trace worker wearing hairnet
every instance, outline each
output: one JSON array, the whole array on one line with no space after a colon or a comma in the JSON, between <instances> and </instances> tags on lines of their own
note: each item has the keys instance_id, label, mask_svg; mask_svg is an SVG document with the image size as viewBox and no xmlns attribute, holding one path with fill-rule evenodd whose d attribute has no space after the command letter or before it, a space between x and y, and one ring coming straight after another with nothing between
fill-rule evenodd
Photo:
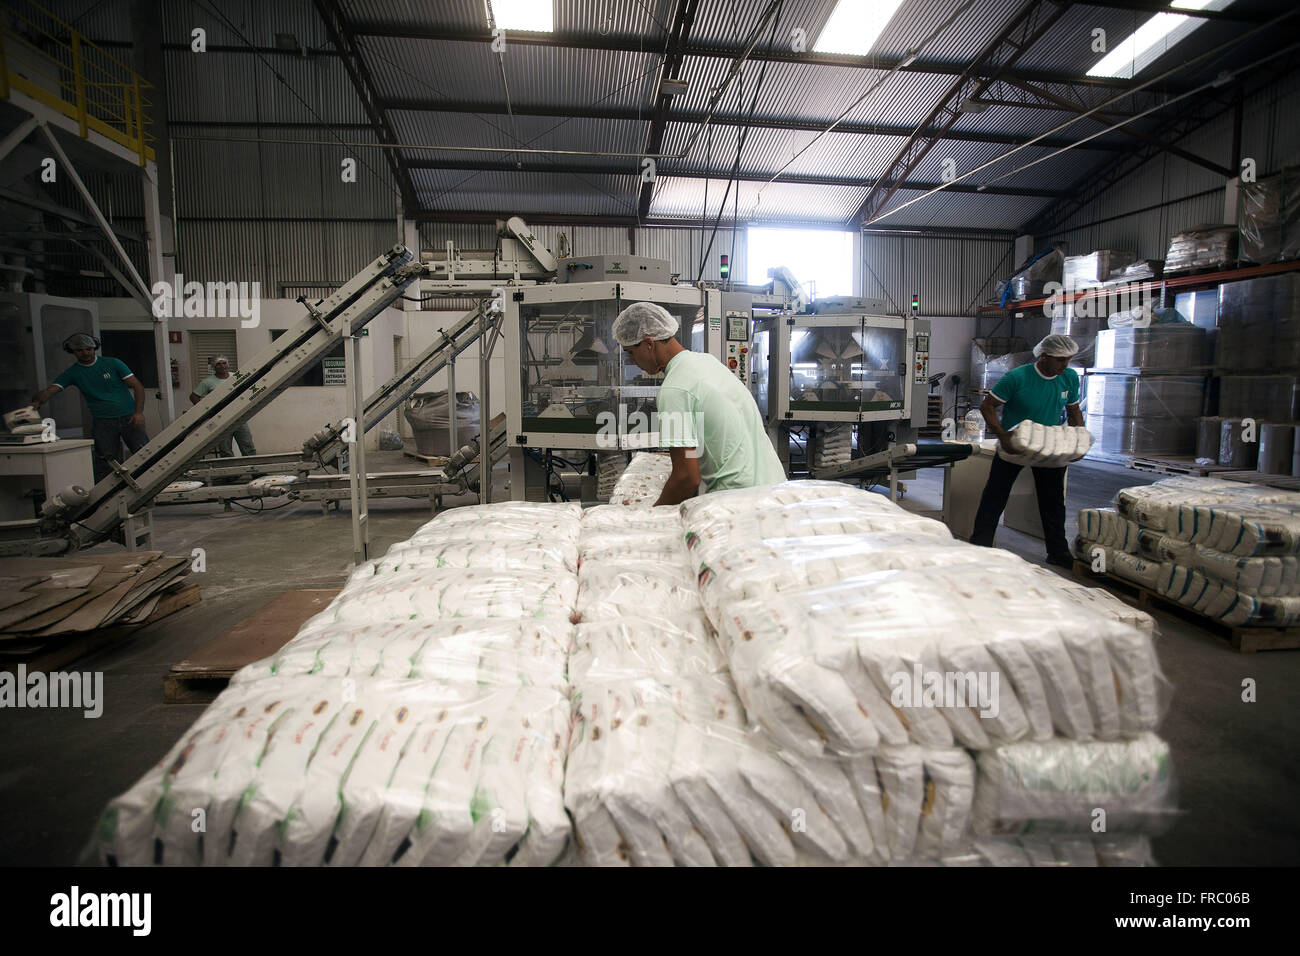
<instances>
[{"instance_id":1,"label":"worker wearing hairnet","mask_svg":"<svg viewBox=\"0 0 1300 956\"><path fill-rule=\"evenodd\" d=\"M1043 339L1034 349L1035 362L1012 369L996 383L981 405L981 411L991 433L997 436L999 444L998 454L994 456L975 519L970 542L982 546L993 546L996 529L1022 466L1005 460L1000 453L1004 449L1013 454L1010 432L1020 421L1028 420L1048 426L1061 425L1063 414L1068 425L1081 426L1085 423L1079 406L1080 386L1078 373L1068 366L1070 357L1078 352L1079 346L1069 336L1054 334ZM1032 467L1035 491L1044 532L1048 563L1070 568L1072 561L1065 535L1065 468Z\"/></svg>"},{"instance_id":2,"label":"worker wearing hairnet","mask_svg":"<svg viewBox=\"0 0 1300 956\"><path fill-rule=\"evenodd\" d=\"M754 399L742 383L711 355L687 351L677 340L678 320L661 306L640 301L623 310L613 322L613 336L630 359L647 375L665 374L658 396L658 428L660 445L669 449L673 468L656 505L676 504L702 491L716 491L748 487L784 481L786 476L765 430Z\"/></svg>"}]
</instances>

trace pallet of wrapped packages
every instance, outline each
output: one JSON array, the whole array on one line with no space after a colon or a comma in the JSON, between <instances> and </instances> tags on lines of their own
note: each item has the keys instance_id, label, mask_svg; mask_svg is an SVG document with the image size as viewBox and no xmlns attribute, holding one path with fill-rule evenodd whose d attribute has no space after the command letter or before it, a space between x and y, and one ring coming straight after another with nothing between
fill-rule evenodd
<instances>
[{"instance_id":1,"label":"pallet of wrapped packages","mask_svg":"<svg viewBox=\"0 0 1300 956\"><path fill-rule=\"evenodd\" d=\"M571 719L566 670L577 586L579 509L574 505L510 503L445 512L379 558L358 567L338 596L271 657L246 666L157 766L105 809L93 838L101 860L109 864L303 865L546 865L562 858L572 833L563 802L563 774Z\"/></svg>"},{"instance_id":2,"label":"pallet of wrapped packages","mask_svg":"<svg viewBox=\"0 0 1300 956\"><path fill-rule=\"evenodd\" d=\"M1185 476L1118 491L1114 509L1084 509L1079 514L1078 573L1107 575L1132 589L1129 595L1144 606L1189 612L1242 650L1300 647L1300 493L1221 480Z\"/></svg>"}]
</instances>

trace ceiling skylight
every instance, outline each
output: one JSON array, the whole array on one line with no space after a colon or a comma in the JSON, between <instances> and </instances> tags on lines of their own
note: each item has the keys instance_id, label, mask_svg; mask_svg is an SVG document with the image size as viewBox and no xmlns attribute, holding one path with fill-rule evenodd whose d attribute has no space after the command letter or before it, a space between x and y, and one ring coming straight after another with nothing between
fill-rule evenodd
<instances>
[{"instance_id":1,"label":"ceiling skylight","mask_svg":"<svg viewBox=\"0 0 1300 956\"><path fill-rule=\"evenodd\" d=\"M509 30L532 32L554 32L554 0L491 0L491 6L497 27Z\"/></svg>"},{"instance_id":2,"label":"ceiling skylight","mask_svg":"<svg viewBox=\"0 0 1300 956\"><path fill-rule=\"evenodd\" d=\"M864 56L868 54L904 0L840 0L814 45L814 52L846 54Z\"/></svg>"},{"instance_id":3,"label":"ceiling skylight","mask_svg":"<svg viewBox=\"0 0 1300 956\"><path fill-rule=\"evenodd\" d=\"M1172 12L1160 12L1151 17L1132 34L1118 44L1088 71L1088 76L1132 78L1206 22L1204 18L1189 16ZM1229 6L1234 0L1173 0L1169 9L1220 11Z\"/></svg>"}]
</instances>

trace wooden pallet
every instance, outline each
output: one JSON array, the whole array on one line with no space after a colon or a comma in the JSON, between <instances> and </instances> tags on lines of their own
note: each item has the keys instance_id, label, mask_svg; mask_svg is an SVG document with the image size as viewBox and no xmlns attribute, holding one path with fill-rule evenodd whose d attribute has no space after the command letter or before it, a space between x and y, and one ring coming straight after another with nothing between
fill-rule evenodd
<instances>
[{"instance_id":1,"label":"wooden pallet","mask_svg":"<svg viewBox=\"0 0 1300 956\"><path fill-rule=\"evenodd\" d=\"M1111 593L1132 605L1150 613L1157 613L1187 621L1229 642L1233 648L1242 653L1300 648L1300 627L1283 628L1238 626L1229 625L1200 613L1132 581L1107 573L1094 573L1089 564L1076 560L1074 564L1074 577L1093 586L1104 585Z\"/></svg>"},{"instance_id":2,"label":"wooden pallet","mask_svg":"<svg viewBox=\"0 0 1300 956\"><path fill-rule=\"evenodd\" d=\"M174 665L164 678L163 696L166 703L209 703L224 689L235 672L250 663L268 657L285 645L308 619L325 608L338 593L338 589L307 589L285 592L222 635L202 646L189 658Z\"/></svg>"},{"instance_id":3,"label":"wooden pallet","mask_svg":"<svg viewBox=\"0 0 1300 956\"><path fill-rule=\"evenodd\" d=\"M1225 466L1214 464L1200 465L1193 458L1175 457L1134 456L1129 459L1127 466L1132 469L1153 472L1171 476L1180 475L1201 477L1210 476L1219 477L1221 472L1230 470Z\"/></svg>"},{"instance_id":4,"label":"wooden pallet","mask_svg":"<svg viewBox=\"0 0 1300 956\"><path fill-rule=\"evenodd\" d=\"M440 467L446 463L448 458L444 456L433 456L423 455L413 450L403 448L403 454L407 456L422 462L432 467Z\"/></svg>"},{"instance_id":5,"label":"wooden pallet","mask_svg":"<svg viewBox=\"0 0 1300 956\"><path fill-rule=\"evenodd\" d=\"M122 641L141 629L200 601L199 585L179 580L163 589L154 606L145 619L135 623L97 629L70 635L65 639L56 638L44 640L25 649L7 650L0 662L0 670L12 670L20 663L25 664L29 671L52 671L59 670L93 652Z\"/></svg>"}]
</instances>

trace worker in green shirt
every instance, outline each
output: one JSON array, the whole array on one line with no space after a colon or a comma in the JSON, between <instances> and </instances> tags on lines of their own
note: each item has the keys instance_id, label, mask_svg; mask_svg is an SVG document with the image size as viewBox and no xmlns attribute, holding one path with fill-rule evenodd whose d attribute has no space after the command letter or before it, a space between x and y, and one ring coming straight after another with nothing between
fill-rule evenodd
<instances>
[{"instance_id":1,"label":"worker in green shirt","mask_svg":"<svg viewBox=\"0 0 1300 956\"><path fill-rule=\"evenodd\" d=\"M203 379L189 396L191 402L196 405L204 397L230 381L231 376L229 360L226 356L221 355L214 358L212 362L213 374ZM237 442L241 456L257 455L251 431L247 422L243 422L229 435L216 445L215 449L220 457L234 457L234 444Z\"/></svg>"},{"instance_id":2,"label":"worker in green shirt","mask_svg":"<svg viewBox=\"0 0 1300 956\"><path fill-rule=\"evenodd\" d=\"M657 411L660 446L669 449L673 469L655 505L674 505L701 492L744 488L784 481L786 476L766 432L755 401L744 385L711 355L687 351L676 338L679 321L661 305L641 302L630 305L614 319L612 335L635 365L649 375L665 374L659 390Z\"/></svg>"},{"instance_id":3,"label":"worker in green shirt","mask_svg":"<svg viewBox=\"0 0 1300 956\"><path fill-rule=\"evenodd\" d=\"M64 350L75 356L77 362L59 374L51 385L33 396L31 406L35 409L65 388L74 386L79 389L92 414L92 434L94 445L93 473L96 484L111 473L108 461L123 462L122 446L126 447L127 458L150 441L144 427L145 388L123 362L115 358L95 355L101 343L87 333L74 333L63 342Z\"/></svg>"},{"instance_id":4,"label":"worker in green shirt","mask_svg":"<svg viewBox=\"0 0 1300 956\"><path fill-rule=\"evenodd\" d=\"M1022 421L1028 420L1050 426L1061 425L1063 413L1070 426L1084 426L1083 416L1079 406L1080 386L1078 373L1068 366L1069 359L1078 352L1079 346L1069 336L1055 334L1045 337L1034 349L1035 362L1012 369L996 383L980 407L989 430L999 441L998 453L994 456L975 519L970 541L977 545L993 547L996 529L1022 466L1004 460L1001 453L1004 448L1015 455L1009 431ZM1071 568L1072 559L1065 535L1065 468L1032 467L1035 491L1044 532L1048 564Z\"/></svg>"}]
</instances>

